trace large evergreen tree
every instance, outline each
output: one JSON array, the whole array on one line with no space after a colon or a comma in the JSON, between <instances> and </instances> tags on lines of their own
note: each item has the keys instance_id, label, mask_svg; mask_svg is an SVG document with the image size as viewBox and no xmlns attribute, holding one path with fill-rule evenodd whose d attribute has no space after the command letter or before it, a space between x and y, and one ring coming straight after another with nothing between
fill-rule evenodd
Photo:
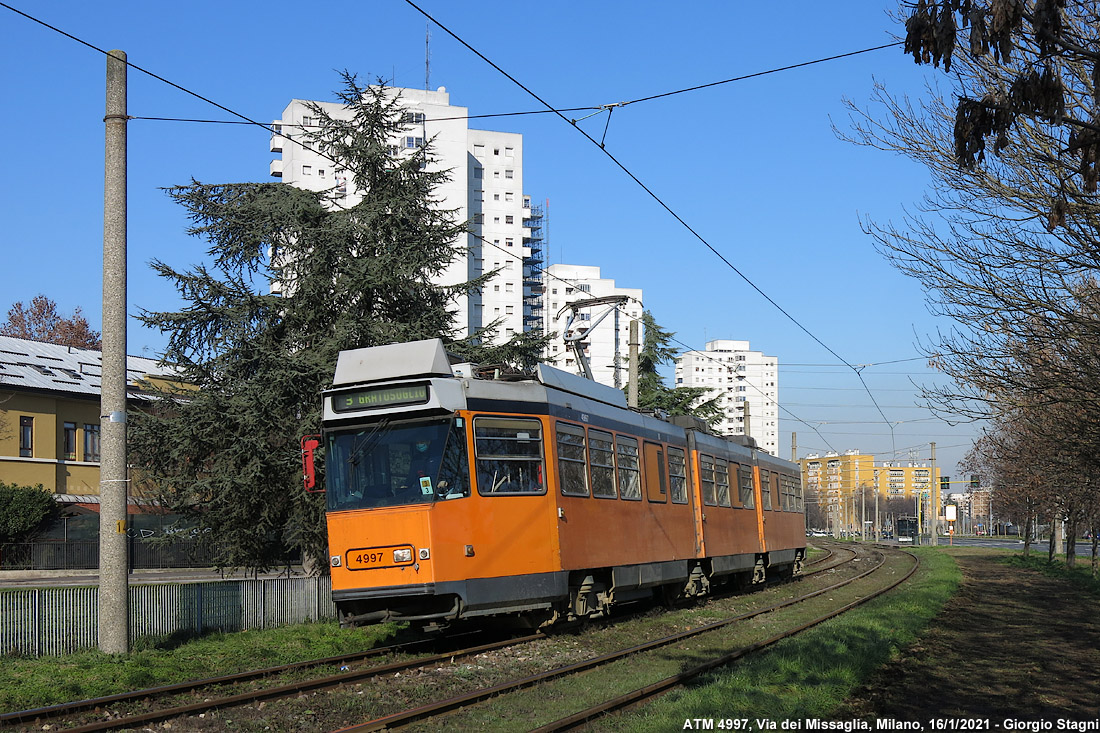
<instances>
[{"instance_id":1,"label":"large evergreen tree","mask_svg":"<svg viewBox=\"0 0 1100 733\"><path fill-rule=\"evenodd\" d=\"M706 398L708 390L700 387L667 387L657 368L674 363L679 351L671 344L676 334L665 330L658 325L650 311L645 310L642 317L643 337L638 359L638 404L640 408L660 411L670 415L692 415L703 420L712 428L722 416L722 411L717 397Z\"/></svg>"},{"instance_id":2,"label":"large evergreen tree","mask_svg":"<svg viewBox=\"0 0 1100 733\"><path fill-rule=\"evenodd\" d=\"M190 213L193 234L207 238L212 264L180 273L161 261L152 264L159 274L173 283L187 305L178 312L146 312L142 320L170 336L163 360L177 367L182 380L198 388L169 396L131 421L131 456L167 506L208 528L223 542L222 565L260 569L280 564L284 548L300 549L313 559L324 557L323 499L302 491L298 442L301 435L320 432L320 391L331 383L337 355L340 350L440 337L475 359L483 333L455 343L451 308L456 298L480 286L483 279L443 288L432 281L457 255L466 224L438 206L434 193L449 174L435 167L430 145L395 155L390 142L405 131L399 97L383 85L362 87L346 72L339 98L350 113L350 120L335 119L315 104L313 112L320 123L306 143L330 157L363 197L359 203L344 209L333 194L307 191L277 182L210 185L195 182L168 191ZM521 348L495 351L523 361L531 356Z\"/></svg>"}]
</instances>

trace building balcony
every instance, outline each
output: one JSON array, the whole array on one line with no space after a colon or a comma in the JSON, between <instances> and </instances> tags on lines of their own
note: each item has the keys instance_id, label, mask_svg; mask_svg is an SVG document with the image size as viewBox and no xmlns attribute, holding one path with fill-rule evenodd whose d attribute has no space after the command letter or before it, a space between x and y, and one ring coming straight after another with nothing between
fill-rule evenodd
<instances>
[{"instance_id":1,"label":"building balcony","mask_svg":"<svg viewBox=\"0 0 1100 733\"><path fill-rule=\"evenodd\" d=\"M281 178L283 174L283 161L280 159L270 161L269 174L273 177Z\"/></svg>"}]
</instances>

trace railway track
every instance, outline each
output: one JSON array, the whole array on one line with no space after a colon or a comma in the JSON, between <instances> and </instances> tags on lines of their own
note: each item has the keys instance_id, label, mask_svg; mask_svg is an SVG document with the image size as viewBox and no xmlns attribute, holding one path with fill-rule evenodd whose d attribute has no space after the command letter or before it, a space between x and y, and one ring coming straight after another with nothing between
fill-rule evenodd
<instances>
[{"instance_id":1,"label":"railway track","mask_svg":"<svg viewBox=\"0 0 1100 733\"><path fill-rule=\"evenodd\" d=\"M599 717L615 711L638 705L661 695L674 688L748 655L766 648L846 612L891 590L912 576L919 566L918 558L905 552L912 561L907 571L888 584L866 595L857 598L835 609L822 614L795 627L784 630L765 639L727 652L688 669L606 701L590 706L583 710L534 729L535 733L547 733L576 729ZM884 561L862 574L842 584L847 584L871 574L884 565Z\"/></svg>"},{"instance_id":2,"label":"railway track","mask_svg":"<svg viewBox=\"0 0 1100 733\"><path fill-rule=\"evenodd\" d=\"M336 686L382 674L395 673L429 664L447 661L544 638L538 634L452 650L442 653L356 669L350 667L384 656L412 653L417 649L440 643L439 638L420 639L350 654L312 660L122 693L39 708L0 714L0 726L38 723L59 718L72 720L74 716L87 711L104 711L110 718L65 729L73 731L95 731L120 729L262 700L287 697L313 690ZM229 686L268 680L289 673L338 665L343 671L337 674L260 688L183 705L176 705L134 714L120 714L115 711L125 706L156 702L190 694L203 694ZM452 641L459 637L451 637L445 641Z\"/></svg>"},{"instance_id":3,"label":"railway track","mask_svg":"<svg viewBox=\"0 0 1100 733\"><path fill-rule=\"evenodd\" d=\"M415 707L341 729L341 733L361 733L402 728L415 724L430 723L425 729L438 728L440 721L436 719L495 697L513 694L569 676L599 672L604 676L609 666L631 658L636 666L644 663L637 657L657 651L664 653L693 639L704 640L696 645L705 648L714 644L713 637L728 628L836 591L868 577L884 566L887 560L880 549L871 549L870 553L878 557L872 567L840 581L770 606L756 609L704 625L535 674L517 678L440 701ZM909 555L912 561L909 571L873 592L858 592L848 601L824 614L747 645L740 646L654 683L608 700L603 700L567 717L534 730L540 731L568 730L587 723L598 716L641 703L691 679L754 652L836 616L896 586L909 577L916 567L916 559ZM448 720L448 727L458 729L478 724L472 720L462 721ZM850 550L851 560L859 559L859 553ZM553 696L549 691L542 691L542 697ZM835 565L817 570L817 572L833 569Z\"/></svg>"},{"instance_id":4,"label":"railway track","mask_svg":"<svg viewBox=\"0 0 1100 733\"><path fill-rule=\"evenodd\" d=\"M433 640L425 640L347 655L110 696L0 716L0 724L30 724L40 730L42 721L56 721L67 730L91 731L139 728L161 721L222 711L219 715L227 715L233 707L262 705L267 702L291 699L338 687L345 691L365 687L399 690L405 681L438 675L438 670L455 667L463 661L509 654L522 655L514 650L534 642L545 645L562 641L539 635L533 635L371 666L370 662L382 656L408 654ZM415 705L348 730L376 730L402 726L466 707L485 699L542 684L554 679L598 669L622 659L680 643L785 608L852 583L874 571L848 572L850 577L781 602L724 617L717 621L600 655L583 654L583 659L463 692L429 705ZM851 547L837 546L813 563L802 576L803 582L786 587L798 589L813 577L831 571L841 572L859 557ZM346 668L341 673L255 687L257 682L314 668L321 669L335 665ZM760 602L754 594L714 600L715 605ZM380 695L400 700L403 694L387 695ZM236 691L226 694L227 685ZM242 685L252 686L240 692Z\"/></svg>"}]
</instances>

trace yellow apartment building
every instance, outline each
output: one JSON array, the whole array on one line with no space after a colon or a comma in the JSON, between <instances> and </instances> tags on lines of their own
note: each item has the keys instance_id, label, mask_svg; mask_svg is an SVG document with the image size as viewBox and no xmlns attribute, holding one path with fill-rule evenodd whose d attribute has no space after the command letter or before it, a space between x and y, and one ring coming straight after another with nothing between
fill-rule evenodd
<instances>
[{"instance_id":1,"label":"yellow apartment building","mask_svg":"<svg viewBox=\"0 0 1100 733\"><path fill-rule=\"evenodd\" d=\"M875 463L873 455L850 450L842 454L831 452L823 454L810 454L799 460L807 501L816 501L823 515L833 527L858 530L862 516L858 508L860 496L872 505L877 492L880 501L895 499L915 500L920 494L931 491L933 487L939 485L940 471L938 467L933 471L930 462L918 460L897 460Z\"/></svg>"},{"instance_id":2,"label":"yellow apartment building","mask_svg":"<svg viewBox=\"0 0 1100 733\"><path fill-rule=\"evenodd\" d=\"M62 502L98 503L100 456L100 405L101 353L97 351L0 336L0 481L28 486L41 485L56 495ZM130 404L138 404L149 399L147 387L170 380L172 372L151 359L129 356L127 364L127 379Z\"/></svg>"}]
</instances>

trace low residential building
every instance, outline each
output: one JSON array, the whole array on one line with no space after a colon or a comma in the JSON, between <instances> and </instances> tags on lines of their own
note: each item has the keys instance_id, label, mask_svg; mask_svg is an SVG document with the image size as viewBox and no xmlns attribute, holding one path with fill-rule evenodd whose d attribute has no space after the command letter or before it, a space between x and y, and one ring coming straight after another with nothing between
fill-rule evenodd
<instances>
[{"instance_id":1,"label":"low residential building","mask_svg":"<svg viewBox=\"0 0 1100 733\"><path fill-rule=\"evenodd\" d=\"M101 352L10 337L0 336L0 481L28 486L40 485L61 497L99 497L100 429ZM171 380L171 370L160 366L156 360L130 356L127 362L127 382L130 401L137 402L149 400L148 387Z\"/></svg>"}]
</instances>

